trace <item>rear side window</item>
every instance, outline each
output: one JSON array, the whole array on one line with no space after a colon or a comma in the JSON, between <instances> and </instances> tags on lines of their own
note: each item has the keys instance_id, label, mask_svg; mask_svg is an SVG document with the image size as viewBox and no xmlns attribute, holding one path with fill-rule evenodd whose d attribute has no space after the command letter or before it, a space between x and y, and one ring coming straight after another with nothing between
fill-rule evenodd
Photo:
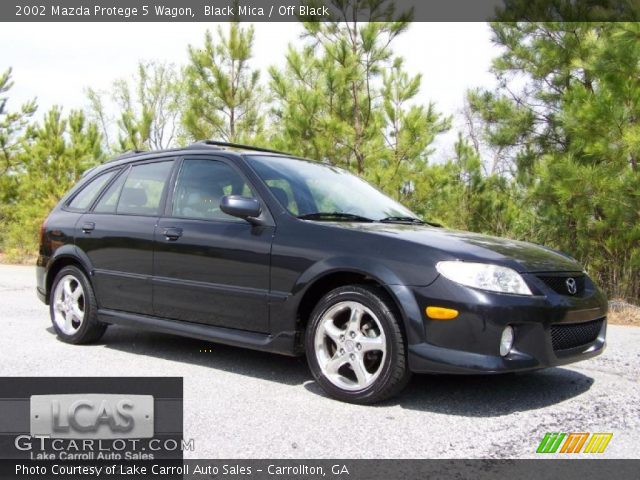
<instances>
[{"instance_id":1,"label":"rear side window","mask_svg":"<svg viewBox=\"0 0 640 480\"><path fill-rule=\"evenodd\" d=\"M116 210L116 214L158 215L161 199L174 161L166 161L134 166L131 170L120 193Z\"/></svg>"},{"instance_id":2,"label":"rear side window","mask_svg":"<svg viewBox=\"0 0 640 480\"><path fill-rule=\"evenodd\" d=\"M89 208L99 193L103 188L113 177L116 173L116 171L111 171L103 174L99 175L87 183L73 198L66 206L71 209L83 211Z\"/></svg>"},{"instance_id":3,"label":"rear side window","mask_svg":"<svg viewBox=\"0 0 640 480\"><path fill-rule=\"evenodd\" d=\"M173 160L133 166L130 171L117 178L105 192L97 203L93 211L99 213L110 213L144 215L158 215L163 192L172 168Z\"/></svg>"}]
</instances>

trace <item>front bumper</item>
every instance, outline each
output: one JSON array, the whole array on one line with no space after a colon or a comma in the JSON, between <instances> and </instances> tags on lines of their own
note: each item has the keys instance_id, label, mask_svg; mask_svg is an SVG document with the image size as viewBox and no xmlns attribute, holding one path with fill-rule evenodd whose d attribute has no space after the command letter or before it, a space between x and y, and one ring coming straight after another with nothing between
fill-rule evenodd
<instances>
[{"instance_id":1,"label":"front bumper","mask_svg":"<svg viewBox=\"0 0 640 480\"><path fill-rule=\"evenodd\" d=\"M585 290L578 296L559 295L536 280L535 275L527 275L526 280L536 286L537 296L524 296L492 293L465 287L441 277L427 287L412 288L415 312L405 311L405 315L413 316L420 315L421 335L414 335L408 346L410 370L417 373L453 373L468 374L525 371L563 365L593 357L601 353L605 349L607 304L605 296L587 279ZM456 309L460 312L457 318L445 321L428 319L424 313L426 306L439 306ZM514 342L511 351L505 356L499 355L500 336L508 324L514 329ZM588 328L587 342L582 342L579 335L574 336L578 341L561 342L557 337L565 332L582 334Z\"/></svg>"}]
</instances>

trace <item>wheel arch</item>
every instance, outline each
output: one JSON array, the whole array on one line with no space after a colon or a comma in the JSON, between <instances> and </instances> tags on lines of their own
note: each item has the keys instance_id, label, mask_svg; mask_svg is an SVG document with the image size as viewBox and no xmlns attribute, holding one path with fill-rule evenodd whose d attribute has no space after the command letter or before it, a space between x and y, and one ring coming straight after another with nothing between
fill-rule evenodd
<instances>
[{"instance_id":1,"label":"wheel arch","mask_svg":"<svg viewBox=\"0 0 640 480\"><path fill-rule=\"evenodd\" d=\"M387 294L391 295L378 280L361 272L350 270L337 270L325 274L315 279L306 289L303 294L298 305L297 314L299 325L303 328L305 327L313 310L322 297L331 291L342 286L353 285L367 285L376 286L384 289Z\"/></svg>"},{"instance_id":2,"label":"wheel arch","mask_svg":"<svg viewBox=\"0 0 640 480\"><path fill-rule=\"evenodd\" d=\"M45 292L46 303L48 304L50 300L51 291L54 279L61 270L67 266L76 266L84 272L90 283L91 281L91 268L87 258L83 258L83 256L75 246L69 246L69 248L62 247L56 251L55 255L51 259L47 267L45 282L46 291Z\"/></svg>"},{"instance_id":3,"label":"wheel arch","mask_svg":"<svg viewBox=\"0 0 640 480\"><path fill-rule=\"evenodd\" d=\"M388 297L393 303L399 313L402 329L408 344L424 342L424 320L411 286L402 281L388 266L381 262L374 261L365 257L351 257L336 257L317 262L300 276L292 292L292 298L294 305L294 313L296 329L299 333L301 338L313 309L322 296L332 290L341 286L352 284L365 284L378 286Z\"/></svg>"},{"instance_id":4,"label":"wheel arch","mask_svg":"<svg viewBox=\"0 0 640 480\"><path fill-rule=\"evenodd\" d=\"M292 296L299 298L296 307L296 317L297 327L301 332L305 329L311 314L320 299L329 292L339 287L354 284L367 285L379 287L394 305L399 313L404 329L407 320L402 303L396 294L393 285L401 285L400 281L394 273L380 264L371 263L364 259L351 258L347 259L340 259L336 258L316 264L301 275Z\"/></svg>"}]
</instances>

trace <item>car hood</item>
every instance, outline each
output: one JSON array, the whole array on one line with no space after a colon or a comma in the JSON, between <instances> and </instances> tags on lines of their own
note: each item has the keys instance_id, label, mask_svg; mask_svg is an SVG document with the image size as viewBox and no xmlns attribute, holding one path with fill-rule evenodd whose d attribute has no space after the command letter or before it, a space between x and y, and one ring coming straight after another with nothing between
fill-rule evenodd
<instances>
[{"instance_id":1,"label":"car hood","mask_svg":"<svg viewBox=\"0 0 640 480\"><path fill-rule=\"evenodd\" d=\"M335 223L339 226L419 244L442 252L443 260L447 257L465 261L473 261L498 264L512 268L519 272L574 272L583 270L582 266L574 259L560 252L536 244L474 233L420 225L393 224L387 223Z\"/></svg>"}]
</instances>

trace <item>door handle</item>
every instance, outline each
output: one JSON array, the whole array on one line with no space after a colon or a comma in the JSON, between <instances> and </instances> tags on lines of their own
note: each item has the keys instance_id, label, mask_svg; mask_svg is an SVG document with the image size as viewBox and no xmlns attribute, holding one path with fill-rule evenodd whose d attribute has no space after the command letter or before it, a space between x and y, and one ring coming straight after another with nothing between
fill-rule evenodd
<instances>
[{"instance_id":1,"label":"door handle","mask_svg":"<svg viewBox=\"0 0 640 480\"><path fill-rule=\"evenodd\" d=\"M92 232L95 228L95 223L91 222L85 222L82 226L82 231L86 234L88 234Z\"/></svg>"},{"instance_id":2,"label":"door handle","mask_svg":"<svg viewBox=\"0 0 640 480\"><path fill-rule=\"evenodd\" d=\"M172 227L164 229L163 233L165 236L167 241L174 241L181 237L182 233L182 228L177 228Z\"/></svg>"}]
</instances>

